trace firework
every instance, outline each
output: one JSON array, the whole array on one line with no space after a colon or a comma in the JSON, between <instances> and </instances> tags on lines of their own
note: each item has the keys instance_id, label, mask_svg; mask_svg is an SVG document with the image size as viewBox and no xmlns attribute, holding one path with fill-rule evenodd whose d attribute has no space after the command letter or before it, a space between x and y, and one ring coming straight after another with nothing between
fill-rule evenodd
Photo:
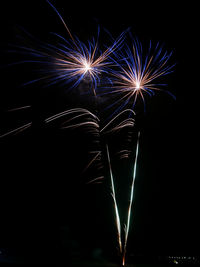
<instances>
[{"instance_id":1,"label":"firework","mask_svg":"<svg viewBox=\"0 0 200 267\"><path fill-rule=\"evenodd\" d=\"M131 48L126 45L124 52L120 51L116 60L113 59L115 63L118 68L117 70L113 70L111 74L112 78L112 87L105 87L106 91L101 93L102 95L111 94L119 97L118 99L108 106L106 109L116 106L114 113L118 112L126 106L130 104L133 109L139 97L143 102L145 108L145 95L151 96L155 94L155 91L164 91L170 95L174 98L176 97L168 91L161 88L164 84L158 83L159 78L172 72L174 65L170 65L169 63L172 53L164 52L162 48L158 42L154 49L150 41L148 52L145 54L143 51L141 43L137 40L134 40Z\"/></svg>"},{"instance_id":2,"label":"firework","mask_svg":"<svg viewBox=\"0 0 200 267\"><path fill-rule=\"evenodd\" d=\"M37 64L37 70L40 65L39 69L40 77L22 84L27 85L37 82L45 82L46 86L51 86L55 84L60 84L63 86L70 84L70 88L74 88L78 86L81 81L89 81L94 95L95 97L97 85L104 79L109 80L108 75L102 75L104 74L108 74L111 70L113 63L110 59L111 54L117 49L119 49L123 44L125 32L124 32L115 40L112 39L112 44L105 48L100 48L99 41L99 35L100 31L98 26L97 37L92 38L85 43L79 40L79 38L73 35L70 31L67 25L58 10L47 0L48 3L56 13L67 31L68 36L64 37L56 33L52 34L58 39L56 44L46 43L33 37L30 33L25 32L33 42L38 42L33 46L15 46L16 50L10 50L10 52L19 53L23 54L26 58L22 60L9 65L12 65L26 63Z\"/></svg>"}]
</instances>

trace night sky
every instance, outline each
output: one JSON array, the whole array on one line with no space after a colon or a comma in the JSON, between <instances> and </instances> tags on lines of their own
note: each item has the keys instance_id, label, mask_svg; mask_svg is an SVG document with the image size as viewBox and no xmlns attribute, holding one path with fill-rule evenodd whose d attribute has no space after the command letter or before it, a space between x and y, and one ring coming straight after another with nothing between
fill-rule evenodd
<instances>
[{"instance_id":1,"label":"night sky","mask_svg":"<svg viewBox=\"0 0 200 267\"><path fill-rule=\"evenodd\" d=\"M0 14L1 20L1 55L2 59L0 101L1 133L25 122L33 121L33 128L17 135L0 139L1 148L1 210L0 247L12 254L34 257L50 258L81 257L94 258L102 257L115 258L117 254L116 248L117 244L112 199L110 195L108 166L105 152L100 167L94 164L89 170L82 173L90 158L88 151L96 149L94 137L85 131L77 130L61 131L55 125L47 127L43 125L43 118L71 107L78 107L88 105L72 94L68 95L67 88L55 86L45 88L39 83L24 87L19 85L34 78L35 72L25 65L11 67L4 67L20 57L6 52L9 44L19 42L16 37L20 34L19 25L38 38L48 42L53 39L49 32L56 32L65 36L65 28L46 1L28 1L9 1L1 4ZM148 44L149 40L164 43L167 50L173 51L172 61L177 63L173 73L162 79L168 84L167 89L177 97L176 101L165 93L159 92L153 98L147 97L145 114L142 105L138 109L135 128L101 140L103 146L108 141L111 151L111 160L119 197L119 207L122 213L127 204L127 180L133 165L134 153L130 153L130 158L120 160L116 153L118 148L126 146L134 151L136 143L137 130L141 130L140 146L134 200L133 213L128 244L128 255L139 254L168 255L198 255L199 225L199 199L198 174L194 170L196 166L193 159L199 152L192 152L192 147L197 145L193 133L195 128L192 121L196 116L187 90L195 90L190 80L195 51L195 36L192 30L195 24L188 16L192 12L189 6L177 6L172 2L154 2L130 1L114 2L108 6L101 1L90 3L84 1L80 4L76 2L68 4L69 1L56 0L52 1L63 17L69 28L83 41L95 35L97 25L110 31L115 38L124 30L130 27L133 35L138 37L143 43ZM104 174L103 184L87 184L88 180ZM30 104L30 109L13 112L5 112L9 109ZM127 137L131 135L131 141L127 142ZM93 103L90 110L94 110Z\"/></svg>"}]
</instances>

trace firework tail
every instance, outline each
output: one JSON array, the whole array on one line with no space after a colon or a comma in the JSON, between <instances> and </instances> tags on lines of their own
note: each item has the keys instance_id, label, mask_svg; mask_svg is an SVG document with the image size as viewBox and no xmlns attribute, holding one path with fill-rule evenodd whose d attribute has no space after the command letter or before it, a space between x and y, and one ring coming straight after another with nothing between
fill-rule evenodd
<instances>
[{"instance_id":1,"label":"firework tail","mask_svg":"<svg viewBox=\"0 0 200 267\"><path fill-rule=\"evenodd\" d=\"M109 167L110 173L111 185L111 189L112 193L111 194L113 198L114 204L115 213L116 221L117 230L118 240L119 250L122 255L122 249L121 232L121 226L119 214L116 198L115 192L114 181L112 171L110 160L109 149L108 150L108 145L106 145L107 155Z\"/></svg>"},{"instance_id":2,"label":"firework tail","mask_svg":"<svg viewBox=\"0 0 200 267\"><path fill-rule=\"evenodd\" d=\"M125 237L123 251L122 262L122 266L125 266L125 262L126 250L128 237L130 225L130 220L132 207L133 199L134 187L136 175L137 164L139 148L139 144L140 132L138 132L138 136L136 149L135 158L134 166L132 180L131 188L130 199L128 210L127 223L125 229Z\"/></svg>"}]
</instances>

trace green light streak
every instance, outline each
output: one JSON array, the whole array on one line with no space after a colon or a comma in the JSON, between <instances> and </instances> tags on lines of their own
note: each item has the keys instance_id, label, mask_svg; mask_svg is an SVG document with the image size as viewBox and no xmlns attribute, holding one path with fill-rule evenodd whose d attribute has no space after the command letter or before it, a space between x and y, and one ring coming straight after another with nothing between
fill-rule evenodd
<instances>
[{"instance_id":1,"label":"green light streak","mask_svg":"<svg viewBox=\"0 0 200 267\"><path fill-rule=\"evenodd\" d=\"M112 192L111 194L113 198L115 211L116 221L117 230L118 234L118 241L120 252L121 253L122 253L122 249L121 234L121 226L119 213L116 199L115 189L113 176L112 171L110 160L109 149L108 150L108 145L106 145L108 161L110 173L111 184L111 188Z\"/></svg>"},{"instance_id":2,"label":"green light streak","mask_svg":"<svg viewBox=\"0 0 200 267\"><path fill-rule=\"evenodd\" d=\"M118 242L120 251L122 258L122 266L125 266L125 259L127 243L130 226L130 222L132 206L133 202L134 190L135 181L137 168L138 155L139 151L139 144L140 132L138 132L138 136L136 148L134 165L132 179L130 197L128 209L127 222L125 229L125 234L124 243L122 246L121 230L121 226L119 213L116 199L115 188L113 175L111 165L109 152L108 145L106 145L108 162L109 166L110 175L111 183L111 188L112 192L111 194L113 198L115 211L116 222L118 237Z\"/></svg>"},{"instance_id":3,"label":"green light streak","mask_svg":"<svg viewBox=\"0 0 200 267\"><path fill-rule=\"evenodd\" d=\"M134 187L136 175L137 164L139 148L139 144L140 132L138 132L138 137L136 149L135 159L133 173L131 188L130 200L128 210L127 222L125 230L125 240L124 244L123 259L123 265L125 265L125 259L126 249L128 237L130 225L130 221L132 206L133 201Z\"/></svg>"}]
</instances>

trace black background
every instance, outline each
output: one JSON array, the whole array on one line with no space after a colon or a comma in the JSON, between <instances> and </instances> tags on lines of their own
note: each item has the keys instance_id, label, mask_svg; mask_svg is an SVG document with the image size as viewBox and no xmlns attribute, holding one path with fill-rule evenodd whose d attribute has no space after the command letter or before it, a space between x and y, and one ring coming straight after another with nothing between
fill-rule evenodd
<instances>
[{"instance_id":1,"label":"black background","mask_svg":"<svg viewBox=\"0 0 200 267\"><path fill-rule=\"evenodd\" d=\"M94 35L98 24L106 28L116 37L126 28L131 27L133 35L137 36L142 42L157 41L163 42L168 50L174 50L172 59L176 64L174 72L165 78L168 84L168 88L177 98L176 102L166 94L159 93L153 98L147 98L147 110L144 115L141 107L136 123L141 132L140 147L135 194L134 210L128 246L129 254L143 254L166 255L173 254L198 255L199 226L198 211L199 203L198 175L195 171L195 164L193 159L199 152L191 152L197 146L194 127L197 123L193 103L195 97L193 83L195 64L195 18L193 6L176 5L172 2L160 2L150 1L146 3L135 1L128 1L108 3L98 2L69 2L58 0L53 2L69 27L80 39L85 40ZM82 175L82 171L89 160L87 153L91 145L91 138L79 131L60 132L54 128L44 128L41 122L45 116L64 109L66 100L67 107L71 105L64 88L40 88L40 84L27 87L18 86L34 76L26 66L1 67L1 111L2 131L29 120L34 120L34 129L18 135L1 139L1 232L0 247L17 254L46 257L53 257L70 255L92 257L99 247L101 253L108 255L116 255L116 236L113 211L108 182L108 171L105 171L104 184L88 185L87 180L96 176L95 168ZM14 55L5 52L9 43L15 43L18 30L16 25L20 25L35 36L45 41L49 41L49 32L57 32L62 35L67 34L61 22L49 5L44 1L8 1L1 6L1 50L3 66L13 61ZM119 200L122 204L127 189L124 177L131 165L131 160L120 160L113 154L113 166L121 188ZM8 114L5 110L22 105L32 105L32 109ZM114 148L126 135L115 137L110 144ZM134 147L136 134L134 129L132 146Z\"/></svg>"}]
</instances>

